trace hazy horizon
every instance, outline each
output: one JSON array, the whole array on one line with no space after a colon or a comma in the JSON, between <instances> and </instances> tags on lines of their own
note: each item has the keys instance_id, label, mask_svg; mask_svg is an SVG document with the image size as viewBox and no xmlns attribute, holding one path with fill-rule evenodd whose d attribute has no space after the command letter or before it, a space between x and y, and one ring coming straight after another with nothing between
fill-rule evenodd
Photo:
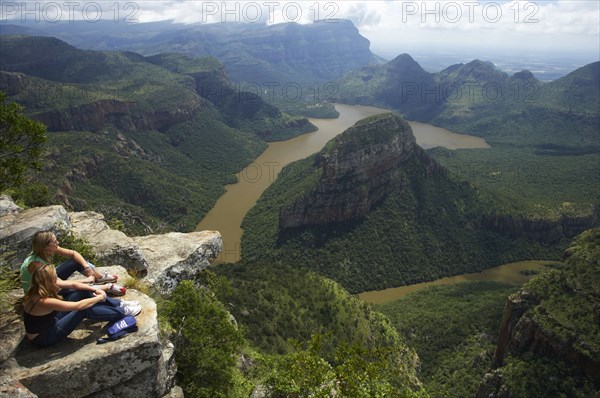
<instances>
[{"instance_id":1,"label":"hazy horizon","mask_svg":"<svg viewBox=\"0 0 600 398\"><path fill-rule=\"evenodd\" d=\"M232 1L226 2L185 0L158 1L100 2L89 1L60 3L51 1L2 2L0 6L0 21L4 24L25 22L30 27L42 22L54 23L61 22L111 20L116 23L125 24L165 21L187 24L200 23L236 22L256 25L295 22L305 24L317 20L334 23L339 19L349 19L371 44L370 48L373 53L388 60L407 52L428 71L435 72L453 64L479 59L491 62L508 74L528 69L541 80L553 80L589 63L600 60L600 2L567 0L553 1L431 1L425 2L392 0L319 2L310 1Z\"/></svg>"}]
</instances>

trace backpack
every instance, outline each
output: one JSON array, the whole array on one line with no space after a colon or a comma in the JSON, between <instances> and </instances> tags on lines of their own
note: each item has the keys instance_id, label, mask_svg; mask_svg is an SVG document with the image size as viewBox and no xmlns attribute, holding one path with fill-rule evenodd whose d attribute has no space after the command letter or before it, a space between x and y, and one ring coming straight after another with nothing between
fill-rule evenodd
<instances>
[{"instance_id":1,"label":"backpack","mask_svg":"<svg viewBox=\"0 0 600 398\"><path fill-rule=\"evenodd\" d=\"M125 316L124 318L109 325L107 332L108 337L97 339L97 343L101 344L117 340L130 333L138 331L138 328L136 320L133 316Z\"/></svg>"}]
</instances>

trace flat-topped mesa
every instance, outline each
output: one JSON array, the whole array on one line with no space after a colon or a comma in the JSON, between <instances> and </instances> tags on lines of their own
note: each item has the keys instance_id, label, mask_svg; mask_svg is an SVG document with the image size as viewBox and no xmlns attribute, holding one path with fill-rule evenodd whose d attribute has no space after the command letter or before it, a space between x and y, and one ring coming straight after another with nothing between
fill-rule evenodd
<instances>
[{"instance_id":1,"label":"flat-topped mesa","mask_svg":"<svg viewBox=\"0 0 600 398\"><path fill-rule=\"evenodd\" d=\"M408 123L395 114L389 113L363 119L329 142L315 158L317 165L321 170L321 175L315 186L306 194L281 210L279 220L280 229L292 228L309 225L319 225L362 218L384 198L389 190L392 177L396 167L411 157L416 151L420 151L416 144L416 140Z\"/></svg>"}]
</instances>

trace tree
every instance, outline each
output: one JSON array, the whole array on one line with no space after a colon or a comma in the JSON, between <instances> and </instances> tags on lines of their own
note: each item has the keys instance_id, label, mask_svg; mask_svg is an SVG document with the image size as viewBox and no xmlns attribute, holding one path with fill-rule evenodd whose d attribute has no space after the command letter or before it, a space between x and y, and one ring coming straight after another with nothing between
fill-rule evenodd
<instances>
[{"instance_id":1,"label":"tree","mask_svg":"<svg viewBox=\"0 0 600 398\"><path fill-rule=\"evenodd\" d=\"M235 388L235 370L237 353L243 342L243 337L240 331L232 324L229 314L220 302L219 303L211 292L203 288L196 288L191 281L184 280L175 289L170 299L163 304L162 311L173 329L177 331L177 335L173 338L176 345L175 355L178 368L178 384L182 386L186 396L197 398L222 398L233 396L232 392Z\"/></svg>"},{"instance_id":2,"label":"tree","mask_svg":"<svg viewBox=\"0 0 600 398\"><path fill-rule=\"evenodd\" d=\"M39 170L41 166L40 158L46 141L46 127L41 123L30 119L23 114L23 109L19 104L12 102L7 102L5 93L0 92L0 192L8 188L17 187L23 183L26 170L30 169Z\"/></svg>"}]
</instances>

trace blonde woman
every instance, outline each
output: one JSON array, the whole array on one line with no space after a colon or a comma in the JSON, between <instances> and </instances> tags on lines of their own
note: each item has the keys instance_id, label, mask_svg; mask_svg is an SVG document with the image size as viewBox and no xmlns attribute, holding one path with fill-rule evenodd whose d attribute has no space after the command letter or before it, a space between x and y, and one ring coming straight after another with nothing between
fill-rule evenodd
<instances>
[{"instance_id":1,"label":"blonde woman","mask_svg":"<svg viewBox=\"0 0 600 398\"><path fill-rule=\"evenodd\" d=\"M111 295L118 296L125 295L126 289L116 283L117 276L98 272L93 265L85 260L81 254L74 250L71 250L60 247L57 239L52 231L40 231L33 235L32 244L32 252L25 260L20 269L20 273L21 285L25 294L29 290L31 278L31 273L30 268L32 263L49 264L51 259L54 254L70 258L56 267L59 287L65 288L67 287L62 283L77 271L88 278L80 282L87 283L107 284L98 288L106 291Z\"/></svg>"},{"instance_id":2,"label":"blonde woman","mask_svg":"<svg viewBox=\"0 0 600 398\"><path fill-rule=\"evenodd\" d=\"M34 344L41 347L52 346L67 337L81 322L85 318L103 321L115 322L121 319L126 315L137 315L141 310L141 307L135 314L122 303L126 302L118 302L116 307L109 303L106 293L102 290L86 291L81 290L69 296L69 300L64 300L59 294L58 280L55 268L50 264L36 263L31 273L31 285L24 299L24 321L27 339ZM78 282L69 282L76 285Z\"/></svg>"}]
</instances>

